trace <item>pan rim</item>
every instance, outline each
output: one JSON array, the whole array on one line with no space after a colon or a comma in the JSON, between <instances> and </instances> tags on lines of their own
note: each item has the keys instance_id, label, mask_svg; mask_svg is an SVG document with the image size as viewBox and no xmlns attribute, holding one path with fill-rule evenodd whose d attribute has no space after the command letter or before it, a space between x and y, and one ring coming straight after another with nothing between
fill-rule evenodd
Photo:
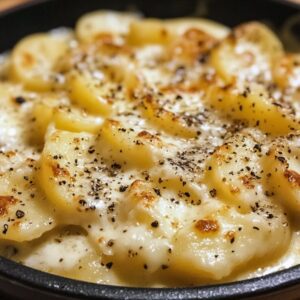
<instances>
[{"instance_id":1,"label":"pan rim","mask_svg":"<svg viewBox=\"0 0 300 300\"><path fill-rule=\"evenodd\" d=\"M159 288L135 287L128 287L91 283L63 277L31 268L2 257L0 257L0 277L14 283L24 287L28 287L51 294L70 297L79 297L79 299L99 299L100 295L102 299L124 299L124 294L126 294L126 299L145 299L151 295L151 299L167 299L169 300L176 299L237 299L261 296L277 292L281 290L292 288L300 283L300 264L287 269L275 272L259 277L233 282L217 284L189 287Z\"/></svg>"},{"instance_id":2,"label":"pan rim","mask_svg":"<svg viewBox=\"0 0 300 300\"><path fill-rule=\"evenodd\" d=\"M0 279L5 280L17 285L47 293L68 297L76 297L80 299L112 299L124 299L125 294L127 299L144 299L151 296L151 299L170 299L237 299L261 296L271 293L275 293L282 290L292 288L300 284L300 265L295 266L259 277L233 282L192 287L158 288L148 288L117 286L91 283L67 278L37 270L20 264L0 256ZM0 18L2 18L19 11L59 0L35 0L31 1L6 10L0 13ZM291 1L281 0L271 0L279 3L295 7L299 9L300 5Z\"/></svg>"}]
</instances>

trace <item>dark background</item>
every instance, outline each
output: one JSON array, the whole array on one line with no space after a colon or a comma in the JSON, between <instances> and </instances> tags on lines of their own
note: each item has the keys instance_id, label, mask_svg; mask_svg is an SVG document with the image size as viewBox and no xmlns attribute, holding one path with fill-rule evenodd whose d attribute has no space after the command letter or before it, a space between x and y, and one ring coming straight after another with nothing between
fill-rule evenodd
<instances>
[{"instance_id":1,"label":"dark background","mask_svg":"<svg viewBox=\"0 0 300 300\"><path fill-rule=\"evenodd\" d=\"M133 7L148 16L164 18L169 18L197 14L220 22L230 26L234 26L242 22L253 20L272 20L273 25L280 26L291 15L295 13L295 7L298 5L283 5L279 2L285 2L287 1L255 0L132 0L128 1L122 0L61 0L63 1L55 0L49 1L41 0L36 2L41 2L42 5L33 6L30 10L24 10L11 15L4 12L0 18L0 52L10 48L22 37L30 33L48 30L60 26L74 26L75 22L83 13L98 9L107 9L126 10ZM132 4L128 5L129 1ZM30 6L31 4L24 5Z\"/></svg>"}]
</instances>

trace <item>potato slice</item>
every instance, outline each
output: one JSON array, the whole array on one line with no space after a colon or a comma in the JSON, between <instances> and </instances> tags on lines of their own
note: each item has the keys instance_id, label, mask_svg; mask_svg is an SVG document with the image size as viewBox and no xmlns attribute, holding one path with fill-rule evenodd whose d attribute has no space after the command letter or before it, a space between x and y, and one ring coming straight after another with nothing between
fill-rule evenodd
<instances>
[{"instance_id":1,"label":"potato slice","mask_svg":"<svg viewBox=\"0 0 300 300\"><path fill-rule=\"evenodd\" d=\"M198 61L200 57L205 57L209 52L219 41L213 37L205 32L197 28L190 28L181 36L172 43L169 50L170 54L177 59L180 58L187 62L192 62Z\"/></svg>"},{"instance_id":2,"label":"potato slice","mask_svg":"<svg viewBox=\"0 0 300 300\"><path fill-rule=\"evenodd\" d=\"M158 210L155 213L155 207L159 201L159 198L150 184L144 181L140 180L134 180L130 185L128 189L127 194L126 201L122 202L123 207L120 209L122 214L124 214L124 219L128 219L132 222L140 224L145 224L149 231L151 229L151 223L155 221L160 221L162 217Z\"/></svg>"},{"instance_id":3,"label":"potato slice","mask_svg":"<svg viewBox=\"0 0 300 300\"><path fill-rule=\"evenodd\" d=\"M249 133L244 132L236 135L227 141L214 152L211 157L207 160L204 181L207 186L212 197L216 197L222 201L230 205L234 205L241 213L250 213L262 197L260 190L261 186L261 176L262 171L259 162L261 154L261 144Z\"/></svg>"},{"instance_id":4,"label":"potato slice","mask_svg":"<svg viewBox=\"0 0 300 300\"><path fill-rule=\"evenodd\" d=\"M79 110L72 108L68 108L60 109L55 109L53 118L56 128L63 130L74 132L86 132L95 134L99 133L103 122L102 118L91 116Z\"/></svg>"},{"instance_id":5,"label":"potato slice","mask_svg":"<svg viewBox=\"0 0 300 300\"><path fill-rule=\"evenodd\" d=\"M100 38L106 35L117 36L124 36L128 33L130 24L138 17L136 14L130 13L121 13L113 11L105 10L96 11L83 15L78 21L76 25L76 35L80 42L89 43L95 41Z\"/></svg>"},{"instance_id":6,"label":"potato slice","mask_svg":"<svg viewBox=\"0 0 300 300\"><path fill-rule=\"evenodd\" d=\"M66 216L73 215L71 222L76 223L78 218L88 218L95 208L93 198L87 200L86 193L86 187L90 185L90 180L83 170L90 155L89 150L95 143L95 137L87 133L73 133L65 131L55 131L47 140L41 158L41 168L39 176L39 182L41 186L48 198L61 214ZM75 219L74 215L78 215Z\"/></svg>"},{"instance_id":7,"label":"potato slice","mask_svg":"<svg viewBox=\"0 0 300 300\"><path fill-rule=\"evenodd\" d=\"M15 163L12 169L1 172L0 177L0 239L10 240L20 242L32 240L38 238L44 233L50 230L56 226L55 210L48 202L44 194L36 185L37 180L35 172L37 165L35 160L29 158L26 160ZM13 159L17 154L11 151L8 153L2 153L0 155L10 161L10 168Z\"/></svg>"},{"instance_id":8,"label":"potato slice","mask_svg":"<svg viewBox=\"0 0 300 300\"><path fill-rule=\"evenodd\" d=\"M178 19L169 19L165 20L153 19L148 18L148 19L137 20L131 23L128 38L129 43L139 46L150 44L160 44L164 45L169 43L175 40L179 37L183 35L190 30L201 31L218 39L223 38L229 33L229 29L212 21L201 19L186 18Z\"/></svg>"},{"instance_id":9,"label":"potato slice","mask_svg":"<svg viewBox=\"0 0 300 300\"><path fill-rule=\"evenodd\" d=\"M143 168L148 168L154 165L155 161L157 160L156 155L157 150L163 146L163 145L158 136L152 134L146 131L142 131L138 132L127 126L126 126L118 121L107 119L103 125L99 142L99 147L103 147L108 146L107 155L112 157L115 160L123 164L124 163L129 166L137 166Z\"/></svg>"},{"instance_id":10,"label":"potato slice","mask_svg":"<svg viewBox=\"0 0 300 300\"><path fill-rule=\"evenodd\" d=\"M174 36L181 36L187 31L191 29L198 29L212 36L217 39L222 39L226 37L230 32L229 28L223 25L210 20L203 19L199 18L180 18L176 19L169 19L165 20L165 27L166 25L168 31Z\"/></svg>"},{"instance_id":11,"label":"potato slice","mask_svg":"<svg viewBox=\"0 0 300 300\"><path fill-rule=\"evenodd\" d=\"M34 129L35 133L35 137L38 142L43 143L47 129L50 123L52 122L53 118L53 107L50 106L42 103L36 103L33 108L33 109L32 113L35 124Z\"/></svg>"},{"instance_id":12,"label":"potato slice","mask_svg":"<svg viewBox=\"0 0 300 300\"><path fill-rule=\"evenodd\" d=\"M273 70L274 80L278 85L280 88L284 89L289 88L296 89L300 87L300 55L298 54L287 54L277 61L275 65Z\"/></svg>"},{"instance_id":13,"label":"potato slice","mask_svg":"<svg viewBox=\"0 0 300 300\"><path fill-rule=\"evenodd\" d=\"M59 228L46 235L41 239L33 241L22 246L16 254L12 258L16 261L20 262L24 265L46 272L62 276L80 280L84 280L94 282L99 282L99 279L105 281L103 278L108 270L105 266L101 265L101 261L99 258L99 253L97 253L83 231L76 227L68 226L69 227ZM19 248L17 244L15 248Z\"/></svg>"},{"instance_id":14,"label":"potato slice","mask_svg":"<svg viewBox=\"0 0 300 300\"><path fill-rule=\"evenodd\" d=\"M171 247L170 240L176 231L180 220L186 212L185 205L181 204L175 206L171 206L169 200L159 196L151 184L142 180L137 179L131 182L126 193L123 201L119 204L118 211L119 219L122 225L117 229L122 230L122 239L117 239L113 249L110 249L113 255L113 259L124 268L128 263L128 259L130 259L130 264L136 275L140 272L146 272L151 275L160 270L162 265L168 261L168 251ZM130 255L136 251L139 255ZM125 232L121 228L126 228ZM140 268L145 265L147 267Z\"/></svg>"},{"instance_id":15,"label":"potato slice","mask_svg":"<svg viewBox=\"0 0 300 300\"><path fill-rule=\"evenodd\" d=\"M129 43L134 45L139 46L150 44L166 44L170 42L171 36L166 27L164 22L158 19L144 19L142 20L138 20L131 23L128 38Z\"/></svg>"},{"instance_id":16,"label":"potato slice","mask_svg":"<svg viewBox=\"0 0 300 300\"><path fill-rule=\"evenodd\" d=\"M178 114L174 113L159 106L159 104L154 101L156 100L146 96L143 102L142 111L145 117L152 123L161 128L166 132L173 135L184 138L195 138L197 135L197 128L187 122L183 117Z\"/></svg>"},{"instance_id":17,"label":"potato slice","mask_svg":"<svg viewBox=\"0 0 300 300\"><path fill-rule=\"evenodd\" d=\"M70 96L73 101L80 106L85 109L92 114L109 115L111 111L111 102L109 98L109 91L105 89L108 88L107 85L103 86L99 81L93 78L90 74L86 73L72 72L68 79L68 87L70 91Z\"/></svg>"},{"instance_id":18,"label":"potato slice","mask_svg":"<svg viewBox=\"0 0 300 300\"><path fill-rule=\"evenodd\" d=\"M68 45L65 39L47 34L35 34L26 37L19 42L12 51L11 71L13 79L23 83L26 88L38 91L45 91L51 89L51 87L55 86L55 76L54 67L59 58L63 56L68 49Z\"/></svg>"},{"instance_id":19,"label":"potato slice","mask_svg":"<svg viewBox=\"0 0 300 300\"><path fill-rule=\"evenodd\" d=\"M271 30L261 23L252 22L241 25L234 30L232 35L231 35L219 44L211 53L211 63L223 80L227 83L233 83L236 79L243 80L254 80L256 79L271 80L271 67L283 54L283 47L281 43Z\"/></svg>"},{"instance_id":20,"label":"potato slice","mask_svg":"<svg viewBox=\"0 0 300 300\"><path fill-rule=\"evenodd\" d=\"M280 209L273 207L271 211L276 218L269 219L267 214L261 213L252 213L245 215L240 214L235 211L224 206L214 208L209 214L209 208L202 208L196 221L178 231L173 240L173 246L172 255L170 255L170 268L182 278L184 277L195 280L219 280L227 277L234 272L237 268L246 267L251 267L251 265L259 262L266 257L269 259L275 258L282 254L289 244L291 236L286 217Z\"/></svg>"},{"instance_id":21,"label":"potato slice","mask_svg":"<svg viewBox=\"0 0 300 300\"><path fill-rule=\"evenodd\" d=\"M92 116L77 108L68 106L51 106L45 103L36 103L33 110L33 114L35 121L35 128L37 131L38 141L44 141L45 135L49 124L53 122L57 129L69 131L74 132L80 132L99 133L103 122L103 118Z\"/></svg>"},{"instance_id":22,"label":"potato slice","mask_svg":"<svg viewBox=\"0 0 300 300\"><path fill-rule=\"evenodd\" d=\"M132 182L129 186L126 195L126 200L122 203L120 210L124 217L129 223L144 224L148 229L154 231L154 235L159 236L163 235L166 236L172 236L178 228L181 219L184 213L188 212L187 206L185 201L178 200L179 198L172 190L162 189L157 185L137 179ZM168 196L177 198L178 204L174 207L169 205L169 198ZM177 222L178 226L173 225Z\"/></svg>"},{"instance_id":23,"label":"potato slice","mask_svg":"<svg viewBox=\"0 0 300 300\"><path fill-rule=\"evenodd\" d=\"M300 142L300 134L294 134L284 138L279 138L274 141L273 145L267 155L262 157L262 165L264 169L264 178L266 186L266 190L268 194L273 196L291 212L291 213L296 214L300 212L300 160L299 162L300 152L299 148Z\"/></svg>"},{"instance_id":24,"label":"potato slice","mask_svg":"<svg viewBox=\"0 0 300 300\"><path fill-rule=\"evenodd\" d=\"M214 86L210 89L207 95L207 103L213 108L219 110L222 114L231 119L245 121L249 126L256 127L267 133L275 135L287 134L288 133L299 128L299 122L288 115L281 108L274 104L272 100L263 86L256 84L247 85L242 91L232 86L227 86L223 88Z\"/></svg>"},{"instance_id":25,"label":"potato slice","mask_svg":"<svg viewBox=\"0 0 300 300\"><path fill-rule=\"evenodd\" d=\"M40 145L38 138L38 133L39 129L37 129L32 111L33 105L37 102L39 97L38 94L24 90L20 84L14 84L10 82L0 83L0 145L0 150L5 149L19 150L32 148ZM47 118L46 114L44 117Z\"/></svg>"}]
</instances>

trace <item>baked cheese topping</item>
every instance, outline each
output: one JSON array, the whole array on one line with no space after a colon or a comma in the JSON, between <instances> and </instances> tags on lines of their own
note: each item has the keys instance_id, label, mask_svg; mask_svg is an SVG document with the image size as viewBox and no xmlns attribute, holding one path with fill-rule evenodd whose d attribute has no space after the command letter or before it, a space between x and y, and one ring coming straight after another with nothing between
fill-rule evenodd
<instances>
[{"instance_id":1,"label":"baked cheese topping","mask_svg":"<svg viewBox=\"0 0 300 300\"><path fill-rule=\"evenodd\" d=\"M203 19L177 19L169 20L147 19L135 14L106 11L98 11L82 16L74 30L58 30L26 36L0 62L0 254L28 266L55 274L91 282L130 286L186 286L229 281L258 276L299 263L300 240L297 221L300 211L300 125L299 121L300 59L298 54L285 53L281 42L265 25L255 22L243 24L231 30L219 24Z\"/></svg>"}]
</instances>

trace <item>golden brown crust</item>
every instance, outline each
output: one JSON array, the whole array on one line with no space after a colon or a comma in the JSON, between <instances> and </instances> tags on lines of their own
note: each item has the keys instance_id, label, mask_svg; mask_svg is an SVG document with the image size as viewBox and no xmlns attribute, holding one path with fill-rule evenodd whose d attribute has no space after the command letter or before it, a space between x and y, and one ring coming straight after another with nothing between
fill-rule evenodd
<instances>
[{"instance_id":1,"label":"golden brown crust","mask_svg":"<svg viewBox=\"0 0 300 300\"><path fill-rule=\"evenodd\" d=\"M195 225L196 229L201 233L213 233L218 232L219 228L219 225L217 221L215 220L205 219L201 219L203 220L198 220Z\"/></svg>"},{"instance_id":2,"label":"golden brown crust","mask_svg":"<svg viewBox=\"0 0 300 300\"><path fill-rule=\"evenodd\" d=\"M17 203L17 199L12 196L0 196L0 216L2 216L8 213L8 211L9 207Z\"/></svg>"}]
</instances>

